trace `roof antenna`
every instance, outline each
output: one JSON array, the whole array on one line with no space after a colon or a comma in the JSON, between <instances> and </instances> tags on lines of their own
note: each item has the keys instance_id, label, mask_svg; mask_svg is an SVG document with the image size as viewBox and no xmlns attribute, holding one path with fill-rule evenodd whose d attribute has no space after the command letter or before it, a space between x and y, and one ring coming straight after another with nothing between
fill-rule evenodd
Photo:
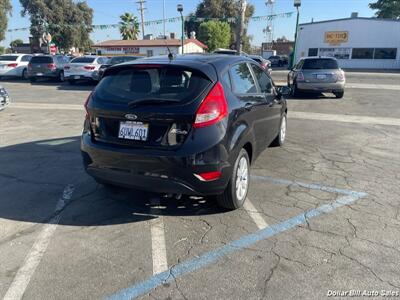
<instances>
[{"instance_id":1,"label":"roof antenna","mask_svg":"<svg viewBox=\"0 0 400 300\"><path fill-rule=\"evenodd\" d=\"M168 56L168 57L171 62L174 58L174 56L169 47L167 44L166 40L166 36L164 35L165 42L165 46L166 46L169 53Z\"/></svg>"}]
</instances>

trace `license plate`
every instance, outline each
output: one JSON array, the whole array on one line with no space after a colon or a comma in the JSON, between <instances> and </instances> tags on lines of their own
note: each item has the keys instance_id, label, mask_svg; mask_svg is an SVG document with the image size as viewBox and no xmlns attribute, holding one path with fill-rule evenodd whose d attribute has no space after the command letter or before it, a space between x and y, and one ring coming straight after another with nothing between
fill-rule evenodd
<instances>
[{"instance_id":1,"label":"license plate","mask_svg":"<svg viewBox=\"0 0 400 300\"><path fill-rule=\"evenodd\" d=\"M43 76L43 73L36 73L36 76Z\"/></svg>"},{"instance_id":2,"label":"license plate","mask_svg":"<svg viewBox=\"0 0 400 300\"><path fill-rule=\"evenodd\" d=\"M327 76L324 74L317 74L317 79L324 80L322 79L326 79Z\"/></svg>"},{"instance_id":3,"label":"license plate","mask_svg":"<svg viewBox=\"0 0 400 300\"><path fill-rule=\"evenodd\" d=\"M80 79L80 76L74 76L74 79Z\"/></svg>"},{"instance_id":4,"label":"license plate","mask_svg":"<svg viewBox=\"0 0 400 300\"><path fill-rule=\"evenodd\" d=\"M145 124L141 122L124 121L126 122L120 122L118 137L122 139L145 141L147 140L148 132L148 124Z\"/></svg>"}]
</instances>

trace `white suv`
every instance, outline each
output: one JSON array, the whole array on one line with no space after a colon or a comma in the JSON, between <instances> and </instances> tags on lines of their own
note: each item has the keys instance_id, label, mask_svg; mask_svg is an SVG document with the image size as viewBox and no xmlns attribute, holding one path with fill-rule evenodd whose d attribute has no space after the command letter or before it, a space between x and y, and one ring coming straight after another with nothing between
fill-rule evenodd
<instances>
[{"instance_id":1,"label":"white suv","mask_svg":"<svg viewBox=\"0 0 400 300\"><path fill-rule=\"evenodd\" d=\"M28 54L5 54L0 56L0 77L19 77L23 79L27 79L27 67L32 56Z\"/></svg>"}]
</instances>

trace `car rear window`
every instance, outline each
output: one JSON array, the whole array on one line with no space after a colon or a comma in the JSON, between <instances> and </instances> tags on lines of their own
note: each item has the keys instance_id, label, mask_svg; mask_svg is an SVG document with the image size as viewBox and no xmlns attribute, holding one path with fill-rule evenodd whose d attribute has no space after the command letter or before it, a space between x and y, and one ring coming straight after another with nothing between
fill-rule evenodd
<instances>
[{"instance_id":1,"label":"car rear window","mask_svg":"<svg viewBox=\"0 0 400 300\"><path fill-rule=\"evenodd\" d=\"M79 58L75 58L69 63L93 63L95 59L96 58L88 57L77 57Z\"/></svg>"},{"instance_id":2,"label":"car rear window","mask_svg":"<svg viewBox=\"0 0 400 300\"><path fill-rule=\"evenodd\" d=\"M262 60L258 58L252 58L253 60L261 64L262 62Z\"/></svg>"},{"instance_id":3,"label":"car rear window","mask_svg":"<svg viewBox=\"0 0 400 300\"><path fill-rule=\"evenodd\" d=\"M109 60L109 63L112 64L117 64L125 62L135 60L139 58L137 57L125 57L121 56L123 57L114 57Z\"/></svg>"},{"instance_id":4,"label":"car rear window","mask_svg":"<svg viewBox=\"0 0 400 300\"><path fill-rule=\"evenodd\" d=\"M19 56L15 56L3 55L4 56L0 56L0 61L16 61L18 57Z\"/></svg>"},{"instance_id":5,"label":"car rear window","mask_svg":"<svg viewBox=\"0 0 400 300\"><path fill-rule=\"evenodd\" d=\"M179 67L161 66L154 66L145 67L138 65L139 67L128 66L128 67L114 69L108 72L97 87L95 91L95 97L96 101L111 102L121 104L127 104L139 99L152 101L163 100L176 100L175 105L178 101L180 104L189 102L199 96L211 82L200 72Z\"/></svg>"},{"instance_id":6,"label":"car rear window","mask_svg":"<svg viewBox=\"0 0 400 300\"><path fill-rule=\"evenodd\" d=\"M52 57L44 56L35 56L29 61L32 63L52 63L53 61Z\"/></svg>"},{"instance_id":7,"label":"car rear window","mask_svg":"<svg viewBox=\"0 0 400 300\"><path fill-rule=\"evenodd\" d=\"M303 69L338 69L339 67L337 61L333 59L306 59L302 68Z\"/></svg>"}]
</instances>

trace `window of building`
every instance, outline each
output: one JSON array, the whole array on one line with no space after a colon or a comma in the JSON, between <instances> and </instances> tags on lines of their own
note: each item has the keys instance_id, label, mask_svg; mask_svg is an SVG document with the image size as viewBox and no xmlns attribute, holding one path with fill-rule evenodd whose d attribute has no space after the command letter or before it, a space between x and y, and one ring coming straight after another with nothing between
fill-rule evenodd
<instances>
[{"instance_id":1,"label":"window of building","mask_svg":"<svg viewBox=\"0 0 400 300\"><path fill-rule=\"evenodd\" d=\"M318 56L318 48L309 48L308 52L308 56Z\"/></svg>"},{"instance_id":2,"label":"window of building","mask_svg":"<svg viewBox=\"0 0 400 300\"><path fill-rule=\"evenodd\" d=\"M397 52L397 48L375 48L374 57L374 59L396 59Z\"/></svg>"},{"instance_id":3,"label":"window of building","mask_svg":"<svg viewBox=\"0 0 400 300\"><path fill-rule=\"evenodd\" d=\"M350 58L351 48L320 48L319 50L319 54L320 56L333 57L337 59L348 59Z\"/></svg>"},{"instance_id":4,"label":"window of building","mask_svg":"<svg viewBox=\"0 0 400 300\"><path fill-rule=\"evenodd\" d=\"M353 48L352 53L352 59L373 59L374 53L374 48Z\"/></svg>"},{"instance_id":5,"label":"window of building","mask_svg":"<svg viewBox=\"0 0 400 300\"><path fill-rule=\"evenodd\" d=\"M153 50L147 50L147 57L149 57L153 56Z\"/></svg>"},{"instance_id":6,"label":"window of building","mask_svg":"<svg viewBox=\"0 0 400 300\"><path fill-rule=\"evenodd\" d=\"M232 67L231 72L231 78L233 86L233 91L238 94L258 93L257 92L257 87L256 87L254 79L248 66L246 63L241 63Z\"/></svg>"}]
</instances>

